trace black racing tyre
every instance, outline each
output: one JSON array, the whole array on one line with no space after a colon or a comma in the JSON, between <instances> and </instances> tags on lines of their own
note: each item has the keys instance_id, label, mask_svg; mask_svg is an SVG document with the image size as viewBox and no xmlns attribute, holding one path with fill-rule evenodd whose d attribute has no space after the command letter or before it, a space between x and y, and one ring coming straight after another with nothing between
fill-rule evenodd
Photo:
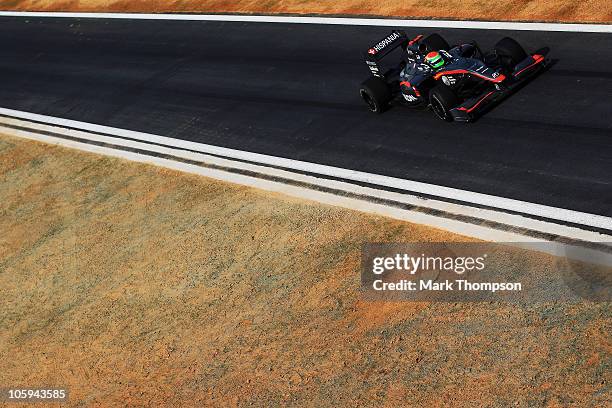
<instances>
[{"instance_id":1,"label":"black racing tyre","mask_svg":"<svg viewBox=\"0 0 612 408\"><path fill-rule=\"evenodd\" d=\"M511 70L514 70L514 67L520 62L527 58L527 54L523 48L518 42L513 39L509 37L505 37L496 44L494 48L502 63L502 65Z\"/></svg>"},{"instance_id":2,"label":"black racing tyre","mask_svg":"<svg viewBox=\"0 0 612 408\"><path fill-rule=\"evenodd\" d=\"M458 98L450 88L441 84L437 84L430 92L429 97L429 101L432 109L438 118L449 122L453 120L450 110L460 104L460 102Z\"/></svg>"},{"instance_id":3,"label":"black racing tyre","mask_svg":"<svg viewBox=\"0 0 612 408\"><path fill-rule=\"evenodd\" d=\"M436 33L433 33L422 40L421 43L426 45L426 51L438 51L442 49L449 51L450 47L449 43L440 35Z\"/></svg>"},{"instance_id":4,"label":"black racing tyre","mask_svg":"<svg viewBox=\"0 0 612 408\"><path fill-rule=\"evenodd\" d=\"M362 98L366 103L371 111L378 114L382 113L387 109L388 105L392 98L391 90L387 83L381 78L373 76L362 83L360 90L360 94Z\"/></svg>"}]
</instances>

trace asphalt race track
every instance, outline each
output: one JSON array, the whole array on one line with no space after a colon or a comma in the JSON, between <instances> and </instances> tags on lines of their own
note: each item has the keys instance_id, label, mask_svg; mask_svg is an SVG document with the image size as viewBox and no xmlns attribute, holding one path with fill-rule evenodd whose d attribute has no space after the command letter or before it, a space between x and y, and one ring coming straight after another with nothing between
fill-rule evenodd
<instances>
[{"instance_id":1,"label":"asphalt race track","mask_svg":"<svg viewBox=\"0 0 612 408\"><path fill-rule=\"evenodd\" d=\"M473 124L446 124L434 118L431 112L395 108L380 116L370 114L358 96L358 85L369 75L360 53L389 32L389 28L287 24L15 18L0 18L0 107L135 130L244 150L376 173L602 215L612 216L612 35L521 31L512 33L500 31L456 29L438 30L451 42L474 39L486 50L502 37L510 34L530 51L550 49L548 56L556 61L552 68ZM425 31L404 28L410 36Z\"/></svg>"}]
</instances>

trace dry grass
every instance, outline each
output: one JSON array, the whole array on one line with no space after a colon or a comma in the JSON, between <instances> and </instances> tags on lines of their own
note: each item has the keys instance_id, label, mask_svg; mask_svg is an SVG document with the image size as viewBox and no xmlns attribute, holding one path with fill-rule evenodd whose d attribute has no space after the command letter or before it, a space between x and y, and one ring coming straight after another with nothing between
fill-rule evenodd
<instances>
[{"instance_id":1,"label":"dry grass","mask_svg":"<svg viewBox=\"0 0 612 408\"><path fill-rule=\"evenodd\" d=\"M428 228L302 201L157 168L2 136L0 149L0 385L69 386L71 393L70 406L248 405L373 406L508 406L517 401L523 406L603 406L609 396L610 366L610 310L608 304L553 304L523 307L476 303L472 304L366 303L358 296L360 247L363 242L449 241L466 239ZM517 253L526 268L537 270L542 260Z\"/></svg>"},{"instance_id":2,"label":"dry grass","mask_svg":"<svg viewBox=\"0 0 612 408\"><path fill-rule=\"evenodd\" d=\"M270 0L266 1L248 0L176 0L172 1L152 0L0 0L0 9L21 10L101 11L146 12L237 12L246 13L353 14L413 17L425 17L463 19L558 21L573 22L612 22L612 2L592 0L579 1L561 0L501 0L497 1L467 0L345 0L338 1L318 0Z\"/></svg>"}]
</instances>

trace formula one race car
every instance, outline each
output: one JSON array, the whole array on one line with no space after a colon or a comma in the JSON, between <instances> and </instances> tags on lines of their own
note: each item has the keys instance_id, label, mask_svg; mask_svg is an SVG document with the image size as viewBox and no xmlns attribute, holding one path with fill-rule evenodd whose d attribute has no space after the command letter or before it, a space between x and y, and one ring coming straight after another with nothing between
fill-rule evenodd
<instances>
[{"instance_id":1,"label":"formula one race car","mask_svg":"<svg viewBox=\"0 0 612 408\"><path fill-rule=\"evenodd\" d=\"M372 112L381 113L393 102L414 107L429 107L441 120L469 122L476 118L477 114L509 94L543 69L550 62L542 55L536 54L528 55L519 43L508 37L501 39L490 52L483 53L475 41L451 47L445 39L438 34L432 34L424 38L422 34L410 40L404 32L395 30L363 54L372 76L361 84L360 94ZM381 62L383 58L390 55L395 49L400 51L398 64L387 69L383 68Z\"/></svg>"}]
</instances>

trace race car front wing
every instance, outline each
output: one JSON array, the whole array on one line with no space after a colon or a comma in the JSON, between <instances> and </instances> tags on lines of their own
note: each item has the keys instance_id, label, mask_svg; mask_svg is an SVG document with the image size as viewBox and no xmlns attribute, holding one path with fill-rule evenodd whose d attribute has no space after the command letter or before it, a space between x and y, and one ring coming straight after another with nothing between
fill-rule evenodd
<instances>
[{"instance_id":1,"label":"race car front wing","mask_svg":"<svg viewBox=\"0 0 612 408\"><path fill-rule=\"evenodd\" d=\"M538 54L534 54L529 56L523 61L516 65L514 72L504 82L495 85L495 89L484 92L463 102L462 104L450 110L452 116L455 121L464 122L469 122L474 120L482 111L514 92L529 80L542 71L548 66L550 61L543 56Z\"/></svg>"}]
</instances>

